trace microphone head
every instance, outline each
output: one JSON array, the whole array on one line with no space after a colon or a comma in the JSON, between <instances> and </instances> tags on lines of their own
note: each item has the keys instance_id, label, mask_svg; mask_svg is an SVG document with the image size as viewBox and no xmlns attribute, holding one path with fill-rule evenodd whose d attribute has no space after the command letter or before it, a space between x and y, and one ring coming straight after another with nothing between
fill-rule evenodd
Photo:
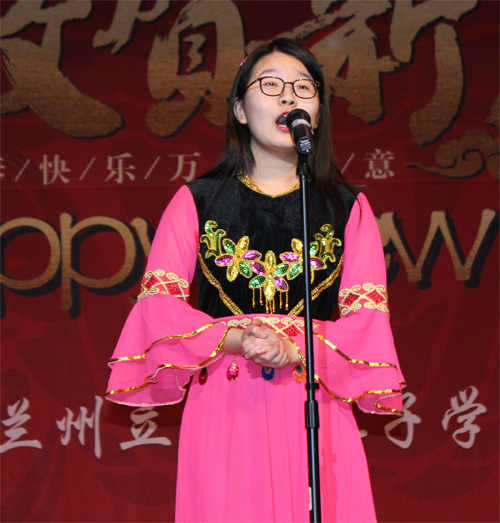
<instances>
[{"instance_id":1,"label":"microphone head","mask_svg":"<svg viewBox=\"0 0 500 523\"><path fill-rule=\"evenodd\" d=\"M312 152L314 148L314 142L312 134L312 128L310 115L304 109L296 109L287 114L285 123L291 135L293 143L300 154L308 154Z\"/></svg>"},{"instance_id":2,"label":"microphone head","mask_svg":"<svg viewBox=\"0 0 500 523\"><path fill-rule=\"evenodd\" d=\"M287 114L285 123L290 132L292 132L292 129L297 125L302 124L306 125L310 128L312 128L311 122L311 118L308 112L302 109L295 109L291 111L291 112Z\"/></svg>"}]
</instances>

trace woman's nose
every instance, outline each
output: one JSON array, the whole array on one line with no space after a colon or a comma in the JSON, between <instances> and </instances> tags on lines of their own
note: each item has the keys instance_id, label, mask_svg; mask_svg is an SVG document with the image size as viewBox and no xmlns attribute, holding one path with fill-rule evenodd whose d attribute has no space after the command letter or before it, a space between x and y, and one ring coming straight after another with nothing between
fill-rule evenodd
<instances>
[{"instance_id":1,"label":"woman's nose","mask_svg":"<svg viewBox=\"0 0 500 523\"><path fill-rule=\"evenodd\" d=\"M284 87L284 89L281 95L280 96L280 104L285 105L295 105L296 103L296 97L293 89L293 85L290 83L286 83Z\"/></svg>"}]
</instances>

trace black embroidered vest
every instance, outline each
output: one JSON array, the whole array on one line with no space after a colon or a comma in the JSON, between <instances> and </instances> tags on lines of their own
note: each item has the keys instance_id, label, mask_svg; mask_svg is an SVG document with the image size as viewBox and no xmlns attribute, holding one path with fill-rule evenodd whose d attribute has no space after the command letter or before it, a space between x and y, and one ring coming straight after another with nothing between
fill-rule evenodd
<instances>
[{"instance_id":1,"label":"black embroidered vest","mask_svg":"<svg viewBox=\"0 0 500 523\"><path fill-rule=\"evenodd\" d=\"M300 190L296 189L274 197L262 193L248 178L235 175L230 177L207 175L188 183L196 205L199 220L200 238L196 273L199 309L214 317L245 314L272 313L299 316L303 315L302 240L300 206ZM310 183L308 188L310 204L309 233L312 281L312 317L322 320L330 319L337 305L346 224L356 197L345 186L340 188L346 211L344 221L333 230L331 217L323 207L315 183ZM328 201L330 213L335 212Z\"/></svg>"}]
</instances>

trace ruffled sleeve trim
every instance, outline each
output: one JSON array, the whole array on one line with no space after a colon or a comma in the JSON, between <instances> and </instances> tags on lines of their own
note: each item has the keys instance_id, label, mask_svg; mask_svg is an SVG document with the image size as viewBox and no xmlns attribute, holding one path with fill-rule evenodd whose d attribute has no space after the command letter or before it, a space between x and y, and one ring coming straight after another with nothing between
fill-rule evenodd
<instances>
[{"instance_id":1,"label":"ruffled sleeve trim","mask_svg":"<svg viewBox=\"0 0 500 523\"><path fill-rule=\"evenodd\" d=\"M161 343L177 340L192 338L217 325L221 325L221 322L214 322L203 326L193 332L168 336L157 340L141 355L120 357L112 359L108 364L115 370L117 378L123 377L126 382L132 382L131 387L113 388L106 392L107 399L117 403L133 406L149 405L154 406L178 403L184 398L186 385L195 371L212 364L225 355L221 350L230 328L226 328L218 344L209 356L199 363L190 365L167 362L160 362L164 356ZM168 368L173 372L161 373ZM166 354L173 355L168 350Z\"/></svg>"},{"instance_id":2,"label":"ruffled sleeve trim","mask_svg":"<svg viewBox=\"0 0 500 523\"><path fill-rule=\"evenodd\" d=\"M356 403L359 409L364 412L376 414L390 414L403 415L403 411L399 407L401 403L402 389L406 383L397 379L398 366L388 362L375 362L352 358L338 349L333 343L317 332L312 332L318 339L343 359L338 362L337 367L341 367L347 362L350 368L346 369L350 378L347 385L338 384L334 393L332 385L328 386L319 374L315 373L315 379L327 394L337 400L349 403ZM305 371L300 374L300 381L304 381L307 369L307 361L297 343L293 340L289 339L294 346L299 356ZM372 372L378 369L383 370L385 375L381 380ZM391 386L384 388L373 388L368 385L386 383ZM374 370L368 374L363 370L359 370L359 366L364 366Z\"/></svg>"},{"instance_id":3,"label":"ruffled sleeve trim","mask_svg":"<svg viewBox=\"0 0 500 523\"><path fill-rule=\"evenodd\" d=\"M176 339L184 339L192 337L205 331L211 327L219 324L219 322L213 322L203 326L190 333L185 334L173 335L164 337L157 340L152 343L150 347L145 350L143 354L135 356L129 356L114 358L109 361L108 365L112 368L114 363L124 361L130 361L134 360L145 359L148 352L156 345L161 342ZM205 365L201 364L198 366L193 366L193 368L203 367ZM189 366L174 367L177 368L192 368ZM227 334L227 330L223 338L224 339ZM215 355L215 351L211 354ZM211 355L207 361L213 356Z\"/></svg>"}]
</instances>

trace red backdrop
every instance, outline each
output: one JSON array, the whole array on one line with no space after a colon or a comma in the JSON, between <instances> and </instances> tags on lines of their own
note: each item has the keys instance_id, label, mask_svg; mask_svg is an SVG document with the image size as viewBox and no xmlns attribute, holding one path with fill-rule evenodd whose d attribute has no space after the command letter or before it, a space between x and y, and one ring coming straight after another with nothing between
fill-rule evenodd
<instances>
[{"instance_id":1,"label":"red backdrop","mask_svg":"<svg viewBox=\"0 0 500 523\"><path fill-rule=\"evenodd\" d=\"M403 419L357 415L368 458L380 522L498 521L498 297L499 57L498 2L469 0L276 1L45 1L2 1L2 145L0 171L3 185L2 234L2 517L4 521L172 521L174 510L177 443L182 406L135 410L103 401L108 375L107 363L138 289L152 235L167 202L184 182L207 171L216 161L222 149L225 102L241 59L259 43L280 35L296 37L319 57L332 98L332 129L337 161L351 183L361 186L377 215L386 251L392 326L407 384Z\"/></svg>"}]
</instances>

